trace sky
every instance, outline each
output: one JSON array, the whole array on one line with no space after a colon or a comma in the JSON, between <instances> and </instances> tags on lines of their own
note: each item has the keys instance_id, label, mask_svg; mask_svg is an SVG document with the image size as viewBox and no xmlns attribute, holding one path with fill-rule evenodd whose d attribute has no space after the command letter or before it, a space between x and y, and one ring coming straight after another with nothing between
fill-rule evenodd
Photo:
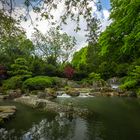
<instances>
[{"instance_id":1,"label":"sky","mask_svg":"<svg viewBox=\"0 0 140 140\"><path fill-rule=\"evenodd\" d=\"M80 24L81 30L79 32L75 32L74 30L76 26L76 23L68 19L67 21L67 25L63 25L62 27L62 31L67 33L68 35L73 36L76 38L77 42L76 50L78 50L85 46L87 44L86 40L88 39L84 36L88 33L85 32L86 27L86 23L82 17L80 19ZM101 22L101 31L104 31L105 29L111 22L109 19L110 11L110 1L108 0L101 0L102 8L102 12L97 12L97 16L98 16ZM36 28L42 32L44 34L48 31L51 26L46 20L42 20L37 22L36 20L35 22L36 14L32 12L34 11L30 11L30 15L32 16L33 22L38 24L38 26ZM31 39L32 34L34 31L34 27L31 25L29 20L25 21L27 22L21 22L21 26L25 29L27 37ZM58 10L54 11L54 18L57 19L58 19L59 16L58 16L62 11L63 5L60 5ZM93 12L97 10L96 9L93 5Z\"/></svg>"}]
</instances>

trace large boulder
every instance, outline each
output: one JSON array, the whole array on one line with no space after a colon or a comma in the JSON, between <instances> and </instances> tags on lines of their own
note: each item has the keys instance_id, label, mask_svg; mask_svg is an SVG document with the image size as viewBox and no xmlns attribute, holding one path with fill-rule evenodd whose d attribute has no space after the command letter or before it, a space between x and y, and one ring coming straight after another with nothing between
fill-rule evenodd
<instances>
[{"instance_id":1,"label":"large boulder","mask_svg":"<svg viewBox=\"0 0 140 140\"><path fill-rule=\"evenodd\" d=\"M47 99L52 99L57 98L57 93L55 89L53 88L47 88L46 87L45 92L47 96Z\"/></svg>"},{"instance_id":2,"label":"large boulder","mask_svg":"<svg viewBox=\"0 0 140 140\"><path fill-rule=\"evenodd\" d=\"M67 94L73 97L81 95L80 94L80 92L76 89L72 88L68 88L70 89L66 90L66 94Z\"/></svg>"}]
</instances>

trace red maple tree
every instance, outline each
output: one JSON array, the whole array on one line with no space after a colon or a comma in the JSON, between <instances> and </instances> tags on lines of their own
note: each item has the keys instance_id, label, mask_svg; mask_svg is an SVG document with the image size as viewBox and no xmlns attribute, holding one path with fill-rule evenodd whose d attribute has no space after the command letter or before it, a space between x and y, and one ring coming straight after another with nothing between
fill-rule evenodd
<instances>
[{"instance_id":1,"label":"red maple tree","mask_svg":"<svg viewBox=\"0 0 140 140\"><path fill-rule=\"evenodd\" d=\"M64 70L64 73L67 78L70 79L73 77L74 73L74 69L70 66L66 66Z\"/></svg>"}]
</instances>

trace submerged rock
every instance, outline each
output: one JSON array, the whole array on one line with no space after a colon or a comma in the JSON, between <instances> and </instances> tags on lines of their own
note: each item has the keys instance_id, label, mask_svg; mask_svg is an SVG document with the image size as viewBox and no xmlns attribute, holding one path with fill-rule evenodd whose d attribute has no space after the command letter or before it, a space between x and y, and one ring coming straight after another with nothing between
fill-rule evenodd
<instances>
[{"instance_id":1,"label":"submerged rock","mask_svg":"<svg viewBox=\"0 0 140 140\"><path fill-rule=\"evenodd\" d=\"M14 115L16 111L16 107L14 106L0 106L0 122L3 122L7 120L12 116Z\"/></svg>"},{"instance_id":2,"label":"submerged rock","mask_svg":"<svg viewBox=\"0 0 140 140\"><path fill-rule=\"evenodd\" d=\"M83 109L74 107L73 106L68 104L69 105L62 105L55 102L50 101L45 99L38 99L37 96L32 96L32 97L30 96L26 97L28 96L23 96L14 100L17 102L19 102L30 106L34 108L38 108L43 110L46 111L53 111L57 113L64 112L71 113L71 112L75 114L80 116L84 116L88 114L89 113L87 109Z\"/></svg>"}]
</instances>

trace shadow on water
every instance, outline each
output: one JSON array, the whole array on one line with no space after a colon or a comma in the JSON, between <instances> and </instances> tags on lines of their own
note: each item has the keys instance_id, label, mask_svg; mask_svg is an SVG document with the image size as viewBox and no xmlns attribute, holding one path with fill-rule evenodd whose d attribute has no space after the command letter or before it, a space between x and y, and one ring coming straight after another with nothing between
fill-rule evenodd
<instances>
[{"instance_id":1,"label":"shadow on water","mask_svg":"<svg viewBox=\"0 0 140 140\"><path fill-rule=\"evenodd\" d=\"M59 98L55 100L61 104L67 104L72 101L74 106L77 106L83 108L88 108L91 112L90 116L87 116L87 118L82 118L74 116L76 115L63 113L55 114L51 112L42 112L20 104L11 102L0 103L0 104L4 105L8 104L16 105L18 110L14 118L10 121L3 125L0 131L0 140L139 140L140 138L140 118L139 120L140 114L140 99L122 98L113 98L97 97L93 98Z\"/></svg>"}]
</instances>

